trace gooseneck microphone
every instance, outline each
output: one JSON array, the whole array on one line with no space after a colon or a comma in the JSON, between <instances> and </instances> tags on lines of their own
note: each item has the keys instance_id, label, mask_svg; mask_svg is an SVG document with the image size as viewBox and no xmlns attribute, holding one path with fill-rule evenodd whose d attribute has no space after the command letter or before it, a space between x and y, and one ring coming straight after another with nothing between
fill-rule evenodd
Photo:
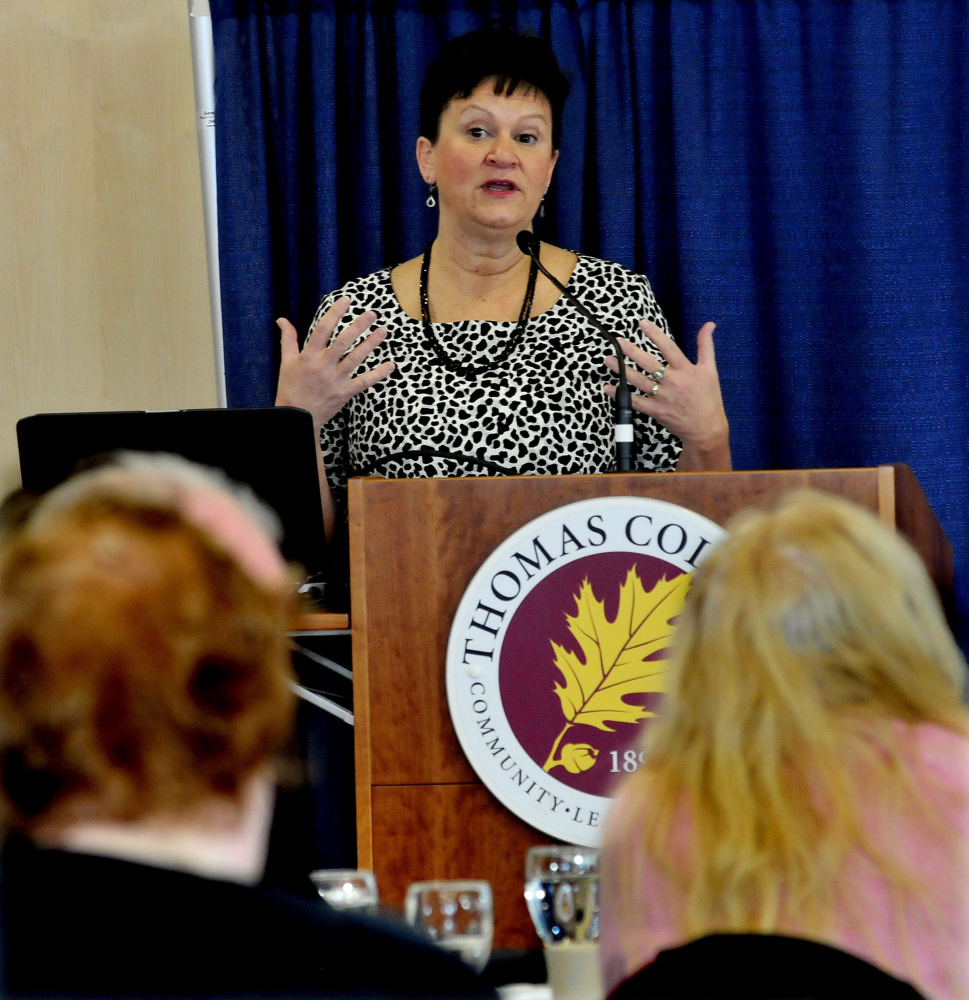
<instances>
[{"instance_id":1,"label":"gooseneck microphone","mask_svg":"<svg viewBox=\"0 0 969 1000\"><path fill-rule=\"evenodd\" d=\"M615 425L614 436L616 452L616 469L620 472L633 471L634 436L631 396L626 376L624 357L616 336L605 327L582 302L541 263L539 256L540 240L529 230L521 230L516 237L518 248L533 260L542 274L556 286L567 298L615 348L618 362L618 384L615 397Z\"/></svg>"}]
</instances>

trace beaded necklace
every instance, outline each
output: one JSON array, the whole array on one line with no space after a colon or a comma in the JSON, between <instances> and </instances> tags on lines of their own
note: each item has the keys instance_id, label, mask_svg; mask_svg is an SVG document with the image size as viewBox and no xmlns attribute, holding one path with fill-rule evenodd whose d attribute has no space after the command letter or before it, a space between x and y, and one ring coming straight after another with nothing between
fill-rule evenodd
<instances>
[{"instance_id":1,"label":"beaded necklace","mask_svg":"<svg viewBox=\"0 0 969 1000\"><path fill-rule=\"evenodd\" d=\"M523 338L527 321L531 312L538 269L536 259L531 260L528 281L522 307L516 328L500 356L493 361L480 365L463 365L450 356L438 340L434 332L430 314L428 294L428 278L432 244L429 244L423 257L420 279L420 296L423 330L430 345L440 361L449 371L466 378L472 378L482 373L493 369L504 363L517 347Z\"/></svg>"}]
</instances>

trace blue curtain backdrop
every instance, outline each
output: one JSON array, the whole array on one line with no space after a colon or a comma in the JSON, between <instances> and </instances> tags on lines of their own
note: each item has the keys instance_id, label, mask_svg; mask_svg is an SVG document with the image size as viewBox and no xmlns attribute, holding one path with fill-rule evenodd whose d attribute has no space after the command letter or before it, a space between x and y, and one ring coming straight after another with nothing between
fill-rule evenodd
<instances>
[{"instance_id":1,"label":"blue curtain backdrop","mask_svg":"<svg viewBox=\"0 0 969 1000\"><path fill-rule=\"evenodd\" d=\"M215 41L220 248L229 404L271 403L277 360L275 316L285 314L304 329L321 295L348 278L416 255L431 237L434 219L413 156L422 70L445 39L497 18L548 38L574 85L565 113L563 147L542 236L561 245L616 260L649 276L662 306L691 354L701 322L716 319L718 358L738 468L870 466L898 460L912 465L955 548L961 640L966 647L969 559L969 345L969 5L963 0L535 0L516 3L463 0L390 3L313 0L211 0Z\"/></svg>"}]
</instances>

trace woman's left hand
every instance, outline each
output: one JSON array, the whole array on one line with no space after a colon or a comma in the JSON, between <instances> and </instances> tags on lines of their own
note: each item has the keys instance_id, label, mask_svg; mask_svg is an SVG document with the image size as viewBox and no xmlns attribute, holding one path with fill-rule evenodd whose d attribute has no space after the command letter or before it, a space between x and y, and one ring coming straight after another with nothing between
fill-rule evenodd
<instances>
[{"instance_id":1,"label":"woman's left hand","mask_svg":"<svg viewBox=\"0 0 969 1000\"><path fill-rule=\"evenodd\" d=\"M732 468L729 443L729 427L722 399L712 336L715 323L705 323L697 335L697 361L694 365L670 337L649 320L641 320L640 328L662 355L665 365L652 354L623 338L618 339L623 352L637 367L626 366L627 381L633 390L632 403L634 409L650 416L678 437L684 443L676 471L720 470L727 471ZM609 355L604 362L611 371L618 372L618 359ZM615 386L609 385L604 390L611 397L615 397ZM650 377L662 371L659 380Z\"/></svg>"}]
</instances>

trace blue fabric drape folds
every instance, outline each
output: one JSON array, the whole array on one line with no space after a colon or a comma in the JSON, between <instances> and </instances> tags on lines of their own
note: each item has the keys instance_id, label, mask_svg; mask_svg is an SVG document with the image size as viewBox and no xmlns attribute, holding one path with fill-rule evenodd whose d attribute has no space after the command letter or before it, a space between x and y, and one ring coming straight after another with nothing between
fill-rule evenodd
<instances>
[{"instance_id":1,"label":"blue fabric drape folds","mask_svg":"<svg viewBox=\"0 0 969 1000\"><path fill-rule=\"evenodd\" d=\"M956 550L959 608L967 616L969 455L969 8L964 0L550 0L427 0L384 4L362 0L211 0L215 38L220 246L229 402L234 406L271 402L278 351L274 317L283 313L305 328L321 294L347 278L414 256L431 237L434 220L413 156L422 70L444 40L497 17L549 38L574 87L565 112L563 147L542 234L555 243L613 259L646 273L689 354L702 321L718 321L717 347L736 464L742 468L869 466L898 460L912 465Z\"/></svg>"}]
</instances>

